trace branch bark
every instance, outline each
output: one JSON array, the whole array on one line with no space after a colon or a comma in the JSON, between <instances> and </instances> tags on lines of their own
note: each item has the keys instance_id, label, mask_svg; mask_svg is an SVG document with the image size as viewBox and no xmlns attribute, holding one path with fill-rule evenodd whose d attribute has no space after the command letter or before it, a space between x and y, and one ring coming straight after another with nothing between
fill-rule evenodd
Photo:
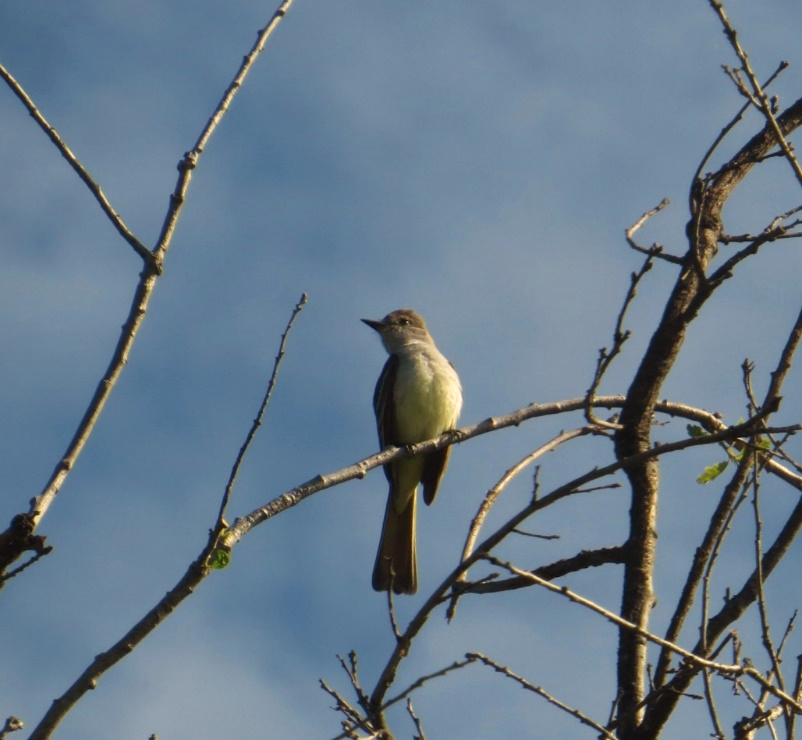
<instances>
[{"instance_id":1,"label":"branch bark","mask_svg":"<svg viewBox=\"0 0 802 740\"><path fill-rule=\"evenodd\" d=\"M778 143L773 125L768 124L710 179L697 179L693 186L691 218L688 227L689 247L683 259L683 266L661 319L630 387L620 417L621 428L616 435L616 453L620 461L650 449L652 419L659 393L680 352L689 326L715 288L708 280L706 271L718 251L719 238L722 233L722 209L731 195L752 169ZM643 703L646 684L647 644L639 630L647 630L654 597L652 578L655 560L659 482L659 466L656 458L647 458L640 464L628 466L626 472L631 488L630 530L627 548L621 612L622 618L637 626L638 630L621 630L618 655L619 717L623 737L654 737L635 732L644 717ZM802 124L802 98L775 120L784 137Z\"/></svg>"},{"instance_id":2,"label":"branch bark","mask_svg":"<svg viewBox=\"0 0 802 740\"><path fill-rule=\"evenodd\" d=\"M33 534L58 494L84 448L123 369L127 363L135 338L144 319L185 201L193 171L203 151L270 36L294 1L284 0L265 27L260 31L250 52L243 60L235 76L204 127L192 150L186 153L178 166L179 174L156 245L152 251L146 248L126 226L100 189L53 127L48 123L19 83L0 65L0 76L17 96L95 196L104 212L121 235L143 259L145 265L136 288L130 309L109 363L65 452L41 493L32 499L27 513L15 517L8 530L0 535L0 576L25 552L44 545L44 538L33 539ZM0 588L7 581L0 579Z\"/></svg>"}]
</instances>

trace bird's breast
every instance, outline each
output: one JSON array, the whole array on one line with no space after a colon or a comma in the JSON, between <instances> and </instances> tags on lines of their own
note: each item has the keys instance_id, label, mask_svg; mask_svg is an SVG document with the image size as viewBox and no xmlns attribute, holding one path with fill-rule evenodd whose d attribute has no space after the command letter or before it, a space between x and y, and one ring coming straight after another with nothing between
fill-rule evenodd
<instances>
[{"instance_id":1,"label":"bird's breast","mask_svg":"<svg viewBox=\"0 0 802 740\"><path fill-rule=\"evenodd\" d=\"M434 353L421 351L400 357L394 392L395 414L399 441L409 444L420 442L435 437L456 426L462 403L461 387L456 371L435 348Z\"/></svg>"}]
</instances>

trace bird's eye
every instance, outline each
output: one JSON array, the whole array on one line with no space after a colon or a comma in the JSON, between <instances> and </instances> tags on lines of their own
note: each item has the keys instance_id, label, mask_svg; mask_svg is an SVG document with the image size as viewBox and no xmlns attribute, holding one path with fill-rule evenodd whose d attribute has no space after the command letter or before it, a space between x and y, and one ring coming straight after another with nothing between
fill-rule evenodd
<instances>
[{"instance_id":1,"label":"bird's eye","mask_svg":"<svg viewBox=\"0 0 802 740\"><path fill-rule=\"evenodd\" d=\"M410 320L407 318L401 318L398 322L402 325L408 325L410 324Z\"/></svg>"}]
</instances>

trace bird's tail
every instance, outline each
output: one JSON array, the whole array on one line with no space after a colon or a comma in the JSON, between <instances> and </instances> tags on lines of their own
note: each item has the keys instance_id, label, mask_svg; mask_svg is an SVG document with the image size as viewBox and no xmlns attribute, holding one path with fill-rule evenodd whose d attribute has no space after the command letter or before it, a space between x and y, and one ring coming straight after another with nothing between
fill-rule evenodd
<instances>
[{"instance_id":1,"label":"bird's tail","mask_svg":"<svg viewBox=\"0 0 802 740\"><path fill-rule=\"evenodd\" d=\"M372 584L375 591L388 591L391 587L395 594L415 594L417 589L416 534L416 490L410 495L399 500L406 498L408 503L402 511L398 512L395 502L400 499L391 493L388 498L381 538L373 573Z\"/></svg>"}]
</instances>

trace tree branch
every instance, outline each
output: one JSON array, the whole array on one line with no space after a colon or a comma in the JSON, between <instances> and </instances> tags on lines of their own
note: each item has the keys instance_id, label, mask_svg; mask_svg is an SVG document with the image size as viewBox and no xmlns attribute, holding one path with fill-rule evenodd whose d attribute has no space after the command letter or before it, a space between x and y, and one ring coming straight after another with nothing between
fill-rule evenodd
<instances>
[{"instance_id":1,"label":"tree branch","mask_svg":"<svg viewBox=\"0 0 802 740\"><path fill-rule=\"evenodd\" d=\"M703 187L697 188L692 200L693 209L688 230L689 246L681 273L630 387L619 420L622 427L616 434L616 453L620 459L629 458L650 449L652 416L664 382L679 355L688 327L714 290L705 273L718 248L718 239L722 229L721 214L724 204L754 166L777 142L774 128L770 123L747 144ZM628 467L626 471L631 487L631 508L629 541L630 559L625 568L621 615L644 630L647 626L654 598L652 581L657 533L656 524L659 483L659 472L656 459L648 458L641 465ZM624 728L625 736L641 723L646 681L646 642L638 631L623 630L619 638L618 673L621 714L629 719L629 726ZM779 131L786 134L802 124L802 98L777 119Z\"/></svg>"},{"instance_id":2,"label":"tree branch","mask_svg":"<svg viewBox=\"0 0 802 740\"><path fill-rule=\"evenodd\" d=\"M126 225L121 217L112 206L103 192L100 186L91 176L51 124L45 118L21 85L1 63L0 66L0 77L5 81L12 91L23 104L33 119L45 133L92 193L102 209L117 231L142 259L145 264L155 268L153 254L133 233Z\"/></svg>"},{"instance_id":3,"label":"tree branch","mask_svg":"<svg viewBox=\"0 0 802 740\"><path fill-rule=\"evenodd\" d=\"M0 73L92 191L117 229L145 260L145 267L140 276L129 312L107 368L96 389L71 441L42 492L32 500L25 521L34 532L55 499L85 446L124 367L127 363L134 340L143 321L184 203L193 170L207 142L221 121L232 100L268 39L291 5L294 0L284 0L267 25L259 34L255 45L243 61L232 82L203 130L192 151L187 153L179 165L179 175L156 247L150 252L136 240L105 199L101 191L50 125L44 119L16 81L2 68ZM9 547L0 549L0 574L4 573L29 547L30 538L21 538L12 523L7 533L0 533L1 540L19 545L16 549Z\"/></svg>"}]
</instances>

